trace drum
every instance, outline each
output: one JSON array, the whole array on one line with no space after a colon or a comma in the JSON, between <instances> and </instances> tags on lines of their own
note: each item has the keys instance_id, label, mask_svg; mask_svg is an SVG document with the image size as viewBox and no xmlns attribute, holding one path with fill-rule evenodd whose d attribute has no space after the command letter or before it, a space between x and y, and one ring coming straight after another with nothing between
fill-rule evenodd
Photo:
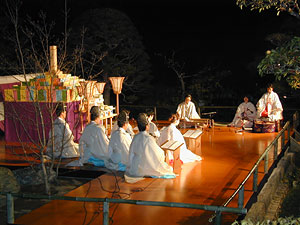
<instances>
[{"instance_id":1,"label":"drum","mask_svg":"<svg viewBox=\"0 0 300 225\"><path fill-rule=\"evenodd\" d=\"M256 121L254 124L254 132L259 133L271 133L276 131L276 127L275 122L268 122L260 121Z\"/></svg>"}]
</instances>

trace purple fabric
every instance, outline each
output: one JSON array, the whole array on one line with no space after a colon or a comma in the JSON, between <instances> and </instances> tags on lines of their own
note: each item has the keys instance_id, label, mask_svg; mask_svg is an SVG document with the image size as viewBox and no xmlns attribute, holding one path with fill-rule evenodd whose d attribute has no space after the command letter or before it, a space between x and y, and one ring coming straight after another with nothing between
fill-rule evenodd
<instances>
[{"instance_id":1,"label":"purple fabric","mask_svg":"<svg viewBox=\"0 0 300 225\"><path fill-rule=\"evenodd\" d=\"M4 133L5 128L4 130L4 120L1 120L0 123L0 131L1 129Z\"/></svg>"},{"instance_id":2,"label":"purple fabric","mask_svg":"<svg viewBox=\"0 0 300 225\"><path fill-rule=\"evenodd\" d=\"M12 83L0 84L0 102L3 102L4 100L4 90L6 89L10 89L14 86L12 85L18 85L21 83L19 82L14 82L16 83Z\"/></svg>"},{"instance_id":3,"label":"purple fabric","mask_svg":"<svg viewBox=\"0 0 300 225\"><path fill-rule=\"evenodd\" d=\"M5 116L5 138L6 142L28 142L40 145L44 139L48 140L49 132L51 128L50 115L50 103L44 102L45 103L21 102L4 102ZM66 119L69 124L74 136L74 141L78 142L80 138L81 134L81 128L80 115L76 112L79 105L79 101L73 102L66 103L67 109L67 119ZM86 115L83 118L83 127L86 123ZM42 121L41 116L42 116L44 123L44 129L42 129L43 126L41 122ZM39 110L35 110L35 108L40 110L43 113L39 113ZM56 115L53 113L55 119Z\"/></svg>"}]
</instances>

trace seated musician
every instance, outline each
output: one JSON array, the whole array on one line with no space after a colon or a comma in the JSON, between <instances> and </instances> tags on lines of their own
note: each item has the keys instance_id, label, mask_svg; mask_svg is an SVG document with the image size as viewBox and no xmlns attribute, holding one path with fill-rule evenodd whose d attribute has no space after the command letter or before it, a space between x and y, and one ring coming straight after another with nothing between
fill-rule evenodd
<instances>
[{"instance_id":1,"label":"seated musician","mask_svg":"<svg viewBox=\"0 0 300 225\"><path fill-rule=\"evenodd\" d=\"M108 149L109 158L105 163L105 167L112 169L121 171L125 171L127 164L128 166L129 156L129 148L132 141L130 134L126 132L127 128L129 124L129 118L126 112L125 111L121 111L121 112L118 116L117 120L118 128L115 132L112 133L111 138L109 142Z\"/></svg>"},{"instance_id":2,"label":"seated musician","mask_svg":"<svg viewBox=\"0 0 300 225\"><path fill-rule=\"evenodd\" d=\"M256 109L254 105L250 102L248 97L246 95L244 98L244 102L239 105L237 109L233 120L228 126L235 127L251 128L253 126L253 122L256 116Z\"/></svg>"},{"instance_id":3,"label":"seated musician","mask_svg":"<svg viewBox=\"0 0 300 225\"><path fill-rule=\"evenodd\" d=\"M272 122L281 120L283 119L282 115L283 109L282 105L278 96L273 90L273 86L270 83L267 87L267 92L261 97L256 106L257 106L257 120L268 121L272 121Z\"/></svg>"},{"instance_id":4,"label":"seated musician","mask_svg":"<svg viewBox=\"0 0 300 225\"><path fill-rule=\"evenodd\" d=\"M63 103L58 103L55 112L57 116L53 124L53 130L54 135L52 135L52 131L50 129L49 136L49 140L48 140L46 153L49 157L54 156L54 158L68 158L79 157L79 155L78 144L74 142L74 137L68 123L66 121L66 111L65 107Z\"/></svg>"},{"instance_id":5,"label":"seated musician","mask_svg":"<svg viewBox=\"0 0 300 225\"><path fill-rule=\"evenodd\" d=\"M145 111L147 112L146 113L148 117L149 125L149 134L156 138L158 138L160 135L160 133L157 127L152 121L154 117L155 114L153 110L149 109Z\"/></svg>"},{"instance_id":6,"label":"seated musician","mask_svg":"<svg viewBox=\"0 0 300 225\"><path fill-rule=\"evenodd\" d=\"M196 109L195 104L190 100L192 100L192 96L189 94L185 96L185 101L179 104L177 110L177 114L179 115L179 119L182 120L189 121L193 119L200 119L200 117L197 112Z\"/></svg>"},{"instance_id":7,"label":"seated musician","mask_svg":"<svg viewBox=\"0 0 300 225\"><path fill-rule=\"evenodd\" d=\"M149 127L149 122L145 113L139 113L137 120L139 131L139 133L135 135L130 146L129 155L129 163L124 176L126 182L130 183L134 183L142 179L146 176L157 178L174 178L176 177L173 172L173 168L165 162L165 157L164 152L157 144L154 138L148 133Z\"/></svg>"},{"instance_id":8,"label":"seated musician","mask_svg":"<svg viewBox=\"0 0 300 225\"><path fill-rule=\"evenodd\" d=\"M108 148L109 140L105 133L105 129L103 125L99 125L101 124L100 110L99 106L93 106L90 111L90 116L91 122L85 127L79 142L80 156L80 160L69 163L68 166L81 166L85 163L91 163L97 166L105 166L104 161L108 159Z\"/></svg>"},{"instance_id":9,"label":"seated musician","mask_svg":"<svg viewBox=\"0 0 300 225\"><path fill-rule=\"evenodd\" d=\"M192 162L196 161L200 161L202 160L201 156L195 154L189 150L187 148L186 143L183 136L176 126L179 124L179 120L177 114L172 114L169 118L169 122L171 122L171 124L167 127L162 128L161 130L161 134L158 140L159 145L161 145L167 141L174 140L172 141L177 141L183 143L183 144L180 148L180 160L184 163ZM172 156L169 157L172 158Z\"/></svg>"},{"instance_id":10,"label":"seated musician","mask_svg":"<svg viewBox=\"0 0 300 225\"><path fill-rule=\"evenodd\" d=\"M132 139L135 134L131 125L130 124L129 122L128 125L126 129L126 132L130 134L130 135ZM119 129L118 122L118 120L115 121L117 122L115 122L111 131L111 136L113 133L114 132ZM120 111L125 113L126 113L126 114L128 117L129 118L130 111L125 109L124 109Z\"/></svg>"}]
</instances>

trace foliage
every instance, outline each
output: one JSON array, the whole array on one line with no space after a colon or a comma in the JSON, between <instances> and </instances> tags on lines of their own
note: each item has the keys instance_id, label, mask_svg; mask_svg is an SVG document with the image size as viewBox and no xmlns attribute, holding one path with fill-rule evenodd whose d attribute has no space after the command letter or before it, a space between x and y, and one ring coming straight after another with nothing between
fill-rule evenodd
<instances>
[{"instance_id":1,"label":"foliage","mask_svg":"<svg viewBox=\"0 0 300 225\"><path fill-rule=\"evenodd\" d=\"M295 37L281 46L271 50L272 51L267 51L266 57L262 60L258 66L260 76L264 76L266 74L274 74L275 78L278 80L285 78L287 82L292 88L296 89L300 88L300 37Z\"/></svg>"},{"instance_id":2,"label":"foliage","mask_svg":"<svg viewBox=\"0 0 300 225\"><path fill-rule=\"evenodd\" d=\"M242 9L244 7L250 7L251 10L258 10L259 12L273 8L277 11L277 15L279 15L281 11L282 12L286 12L293 16L298 17L296 18L300 19L300 10L298 2L298 0L236 0L236 4Z\"/></svg>"},{"instance_id":3,"label":"foliage","mask_svg":"<svg viewBox=\"0 0 300 225\"><path fill-rule=\"evenodd\" d=\"M284 218L279 218L273 221L267 220L260 222L255 223L250 220L244 220L240 222L235 221L232 225L299 225L300 223L300 218L290 217L286 217Z\"/></svg>"},{"instance_id":4,"label":"foliage","mask_svg":"<svg viewBox=\"0 0 300 225\"><path fill-rule=\"evenodd\" d=\"M72 30L70 37L71 47L80 45L82 35L84 35L83 55L86 55L91 52L95 55L101 55L106 52L106 54L98 67L84 69L87 70L92 70L92 74L102 71L101 79L105 81L111 76L126 76L123 87L124 87L124 92L128 95L136 95L136 93L142 94L149 90L151 77L150 74L150 66L149 57L145 51L145 47L143 46L142 39L137 30L127 15L117 10L105 8L107 9L94 9L86 11L76 18L71 24ZM86 62L82 62L82 66L87 67Z\"/></svg>"}]
</instances>

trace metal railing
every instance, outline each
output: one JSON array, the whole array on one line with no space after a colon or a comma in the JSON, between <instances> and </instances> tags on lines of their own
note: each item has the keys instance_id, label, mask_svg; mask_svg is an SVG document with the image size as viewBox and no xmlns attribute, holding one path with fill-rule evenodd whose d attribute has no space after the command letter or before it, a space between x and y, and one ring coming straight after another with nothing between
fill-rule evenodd
<instances>
[{"instance_id":1,"label":"metal railing","mask_svg":"<svg viewBox=\"0 0 300 225\"><path fill-rule=\"evenodd\" d=\"M287 121L282 129L278 134L274 140L269 144L263 153L254 165L250 171L234 192L223 205L225 208L238 194L238 207L243 207L244 203L244 198L245 184L253 174L253 185L252 190L253 192L257 192L258 182L258 168L261 161L264 161L264 174L267 174L269 170L268 162L269 160L269 153L273 148L274 152L273 153L274 161L277 159L278 155L278 143L281 137L281 151L285 151L287 148L288 150L287 145L289 144L289 140L291 133L292 128L296 129L298 127L299 123L299 113L295 112L292 117L293 122ZM216 215L214 215L209 219L210 223ZM288 140L285 140L285 132L287 132L287 136Z\"/></svg>"},{"instance_id":2,"label":"metal railing","mask_svg":"<svg viewBox=\"0 0 300 225\"><path fill-rule=\"evenodd\" d=\"M209 219L210 223L214 220L215 225L220 225L222 220L221 217L222 213L225 212L239 214L246 214L248 209L244 208L244 185L253 174L253 191L256 192L257 190L258 172L258 167L261 161L264 159L264 173L266 174L268 171L268 158L269 152L273 147L274 151L274 159L277 159L278 153L278 142L281 137L281 147L283 151L285 147L285 132L288 131L288 138L290 137L291 123L288 121L283 128L272 142L266 149L257 161L246 177L227 201L221 206L205 205L185 203L153 201L133 200L122 199L104 198L71 197L67 196L54 196L42 195L11 193L0 193L2 195L6 195L7 203L7 224L14 224L14 197L34 199L62 200L76 201L87 202L103 202L103 225L109 225L109 203L126 204L131 204L149 206L161 206L168 207L187 208L211 211L215 212L214 216ZM238 193L238 208L230 207L226 207L234 198ZM298 113L293 116L293 126L298 125L299 121L299 117Z\"/></svg>"},{"instance_id":3,"label":"metal railing","mask_svg":"<svg viewBox=\"0 0 300 225\"><path fill-rule=\"evenodd\" d=\"M203 210L216 212L217 215L215 220L215 224L220 225L221 223L221 213L224 212L239 214L246 214L248 211L244 208L238 208L218 206L206 205L194 204L188 203L168 202L154 201L132 200L123 199L103 198L94 198L80 197L58 196L37 195L31 194L20 194L4 193L0 193L2 195L6 195L7 207L7 224L14 224L14 197L33 199L37 199L60 200L76 201L85 202L103 202L103 217L102 222L103 220L103 225L109 225L109 203L124 204L130 204L148 206L160 206L167 207L186 208Z\"/></svg>"}]
</instances>

